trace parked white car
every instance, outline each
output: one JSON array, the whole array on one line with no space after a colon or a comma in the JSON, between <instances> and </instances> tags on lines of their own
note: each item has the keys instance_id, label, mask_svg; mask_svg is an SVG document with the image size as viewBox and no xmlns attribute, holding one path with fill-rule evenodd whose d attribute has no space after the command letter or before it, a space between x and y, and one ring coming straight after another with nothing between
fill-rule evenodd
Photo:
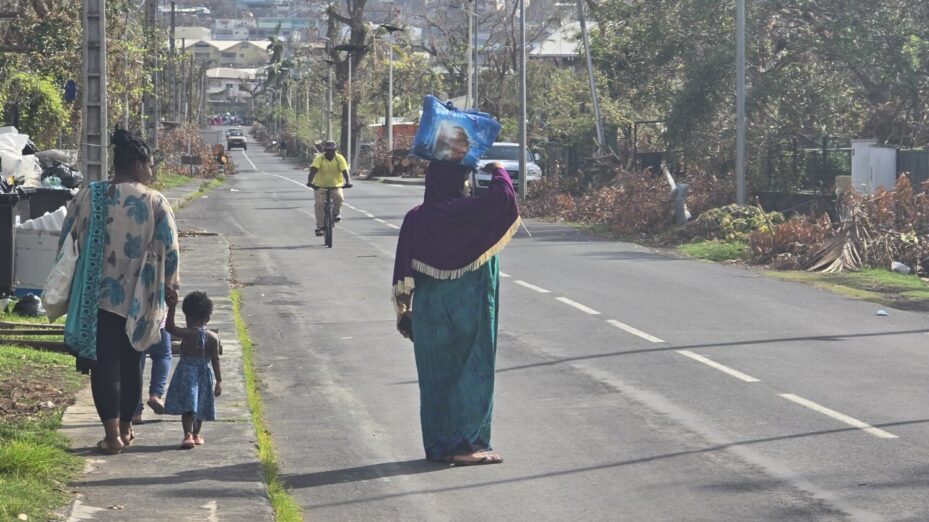
<instances>
[{"instance_id":1,"label":"parked white car","mask_svg":"<svg viewBox=\"0 0 929 522\"><path fill-rule=\"evenodd\" d=\"M495 142L482 157L478 165L478 169L472 177L473 194L478 194L489 186L491 175L478 170L489 162L498 162L502 164L510 176L518 193L519 177L519 152L520 148L518 143L500 142ZM542 175L541 169L535 162L535 158L532 151L527 150L527 185L540 179Z\"/></svg>"}]
</instances>

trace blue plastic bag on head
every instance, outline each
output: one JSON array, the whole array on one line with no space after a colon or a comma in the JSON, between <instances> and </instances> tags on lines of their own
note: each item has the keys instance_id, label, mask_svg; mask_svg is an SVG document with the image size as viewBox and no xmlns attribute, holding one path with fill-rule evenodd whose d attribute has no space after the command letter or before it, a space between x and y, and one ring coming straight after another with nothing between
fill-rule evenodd
<instances>
[{"instance_id":1,"label":"blue plastic bag on head","mask_svg":"<svg viewBox=\"0 0 929 522\"><path fill-rule=\"evenodd\" d=\"M476 166L480 158L493 144L502 126L488 114L474 110L459 111L450 103L444 104L432 95L426 95L423 104L423 112L410 154L429 161L472 167Z\"/></svg>"}]
</instances>

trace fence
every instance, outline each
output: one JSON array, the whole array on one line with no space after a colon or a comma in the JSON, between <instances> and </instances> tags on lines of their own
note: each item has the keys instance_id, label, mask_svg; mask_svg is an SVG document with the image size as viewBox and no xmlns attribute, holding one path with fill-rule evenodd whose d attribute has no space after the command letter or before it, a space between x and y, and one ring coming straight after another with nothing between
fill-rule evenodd
<instances>
[{"instance_id":1,"label":"fence","mask_svg":"<svg viewBox=\"0 0 929 522\"><path fill-rule=\"evenodd\" d=\"M828 194L834 190L836 176L851 174L851 143L849 138L830 136L825 136L816 141L793 138L789 143L776 142L769 144L759 160L763 162L759 170L763 173L764 181L763 185L769 192L805 192Z\"/></svg>"}]
</instances>

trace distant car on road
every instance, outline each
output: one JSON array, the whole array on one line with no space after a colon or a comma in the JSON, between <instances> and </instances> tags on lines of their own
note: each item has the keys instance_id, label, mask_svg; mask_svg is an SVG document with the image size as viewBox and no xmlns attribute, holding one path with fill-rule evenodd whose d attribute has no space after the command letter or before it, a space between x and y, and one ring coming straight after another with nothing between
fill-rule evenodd
<instances>
[{"instance_id":1,"label":"distant car on road","mask_svg":"<svg viewBox=\"0 0 929 522\"><path fill-rule=\"evenodd\" d=\"M502 164L510 176L518 193L519 175L519 143L495 142L482 157L478 164L478 171L472 176L472 189L474 194L478 194L488 188L492 176L479 170L486 164L492 162L498 162ZM540 179L542 174L541 168L536 164L534 154L527 149L527 183L531 183Z\"/></svg>"},{"instance_id":2,"label":"distant car on road","mask_svg":"<svg viewBox=\"0 0 929 522\"><path fill-rule=\"evenodd\" d=\"M235 128L226 130L227 151L237 147L244 149L242 150L247 150L247 139L244 132L240 129Z\"/></svg>"}]
</instances>

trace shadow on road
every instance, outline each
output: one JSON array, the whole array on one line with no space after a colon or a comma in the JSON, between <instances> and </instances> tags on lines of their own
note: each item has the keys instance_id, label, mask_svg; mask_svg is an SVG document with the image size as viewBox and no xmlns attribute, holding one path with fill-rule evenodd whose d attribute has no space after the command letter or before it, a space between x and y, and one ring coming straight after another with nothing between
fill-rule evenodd
<instances>
[{"instance_id":1,"label":"shadow on road","mask_svg":"<svg viewBox=\"0 0 929 522\"><path fill-rule=\"evenodd\" d=\"M632 459L558 471L466 484L458 484L454 486L396 493L314 505L314 508L334 507L418 495L432 495L440 493L454 492L458 493L466 490L572 475L643 464L675 458L725 451L730 449L774 442L838 434L859 431L859 428L849 427L786 435L720 444L706 447ZM876 427L887 428L929 423L929 419L914 420L893 422L873 425ZM340 473L340 470L324 473ZM457 468L435 468L453 470Z\"/></svg>"},{"instance_id":2,"label":"shadow on road","mask_svg":"<svg viewBox=\"0 0 929 522\"><path fill-rule=\"evenodd\" d=\"M430 462L424 459L418 459L409 461L391 462L305 474L296 474L286 475L282 477L287 488L307 488L351 482L356 482L405 475L414 475L439 471L450 468L448 464Z\"/></svg>"}]
</instances>

